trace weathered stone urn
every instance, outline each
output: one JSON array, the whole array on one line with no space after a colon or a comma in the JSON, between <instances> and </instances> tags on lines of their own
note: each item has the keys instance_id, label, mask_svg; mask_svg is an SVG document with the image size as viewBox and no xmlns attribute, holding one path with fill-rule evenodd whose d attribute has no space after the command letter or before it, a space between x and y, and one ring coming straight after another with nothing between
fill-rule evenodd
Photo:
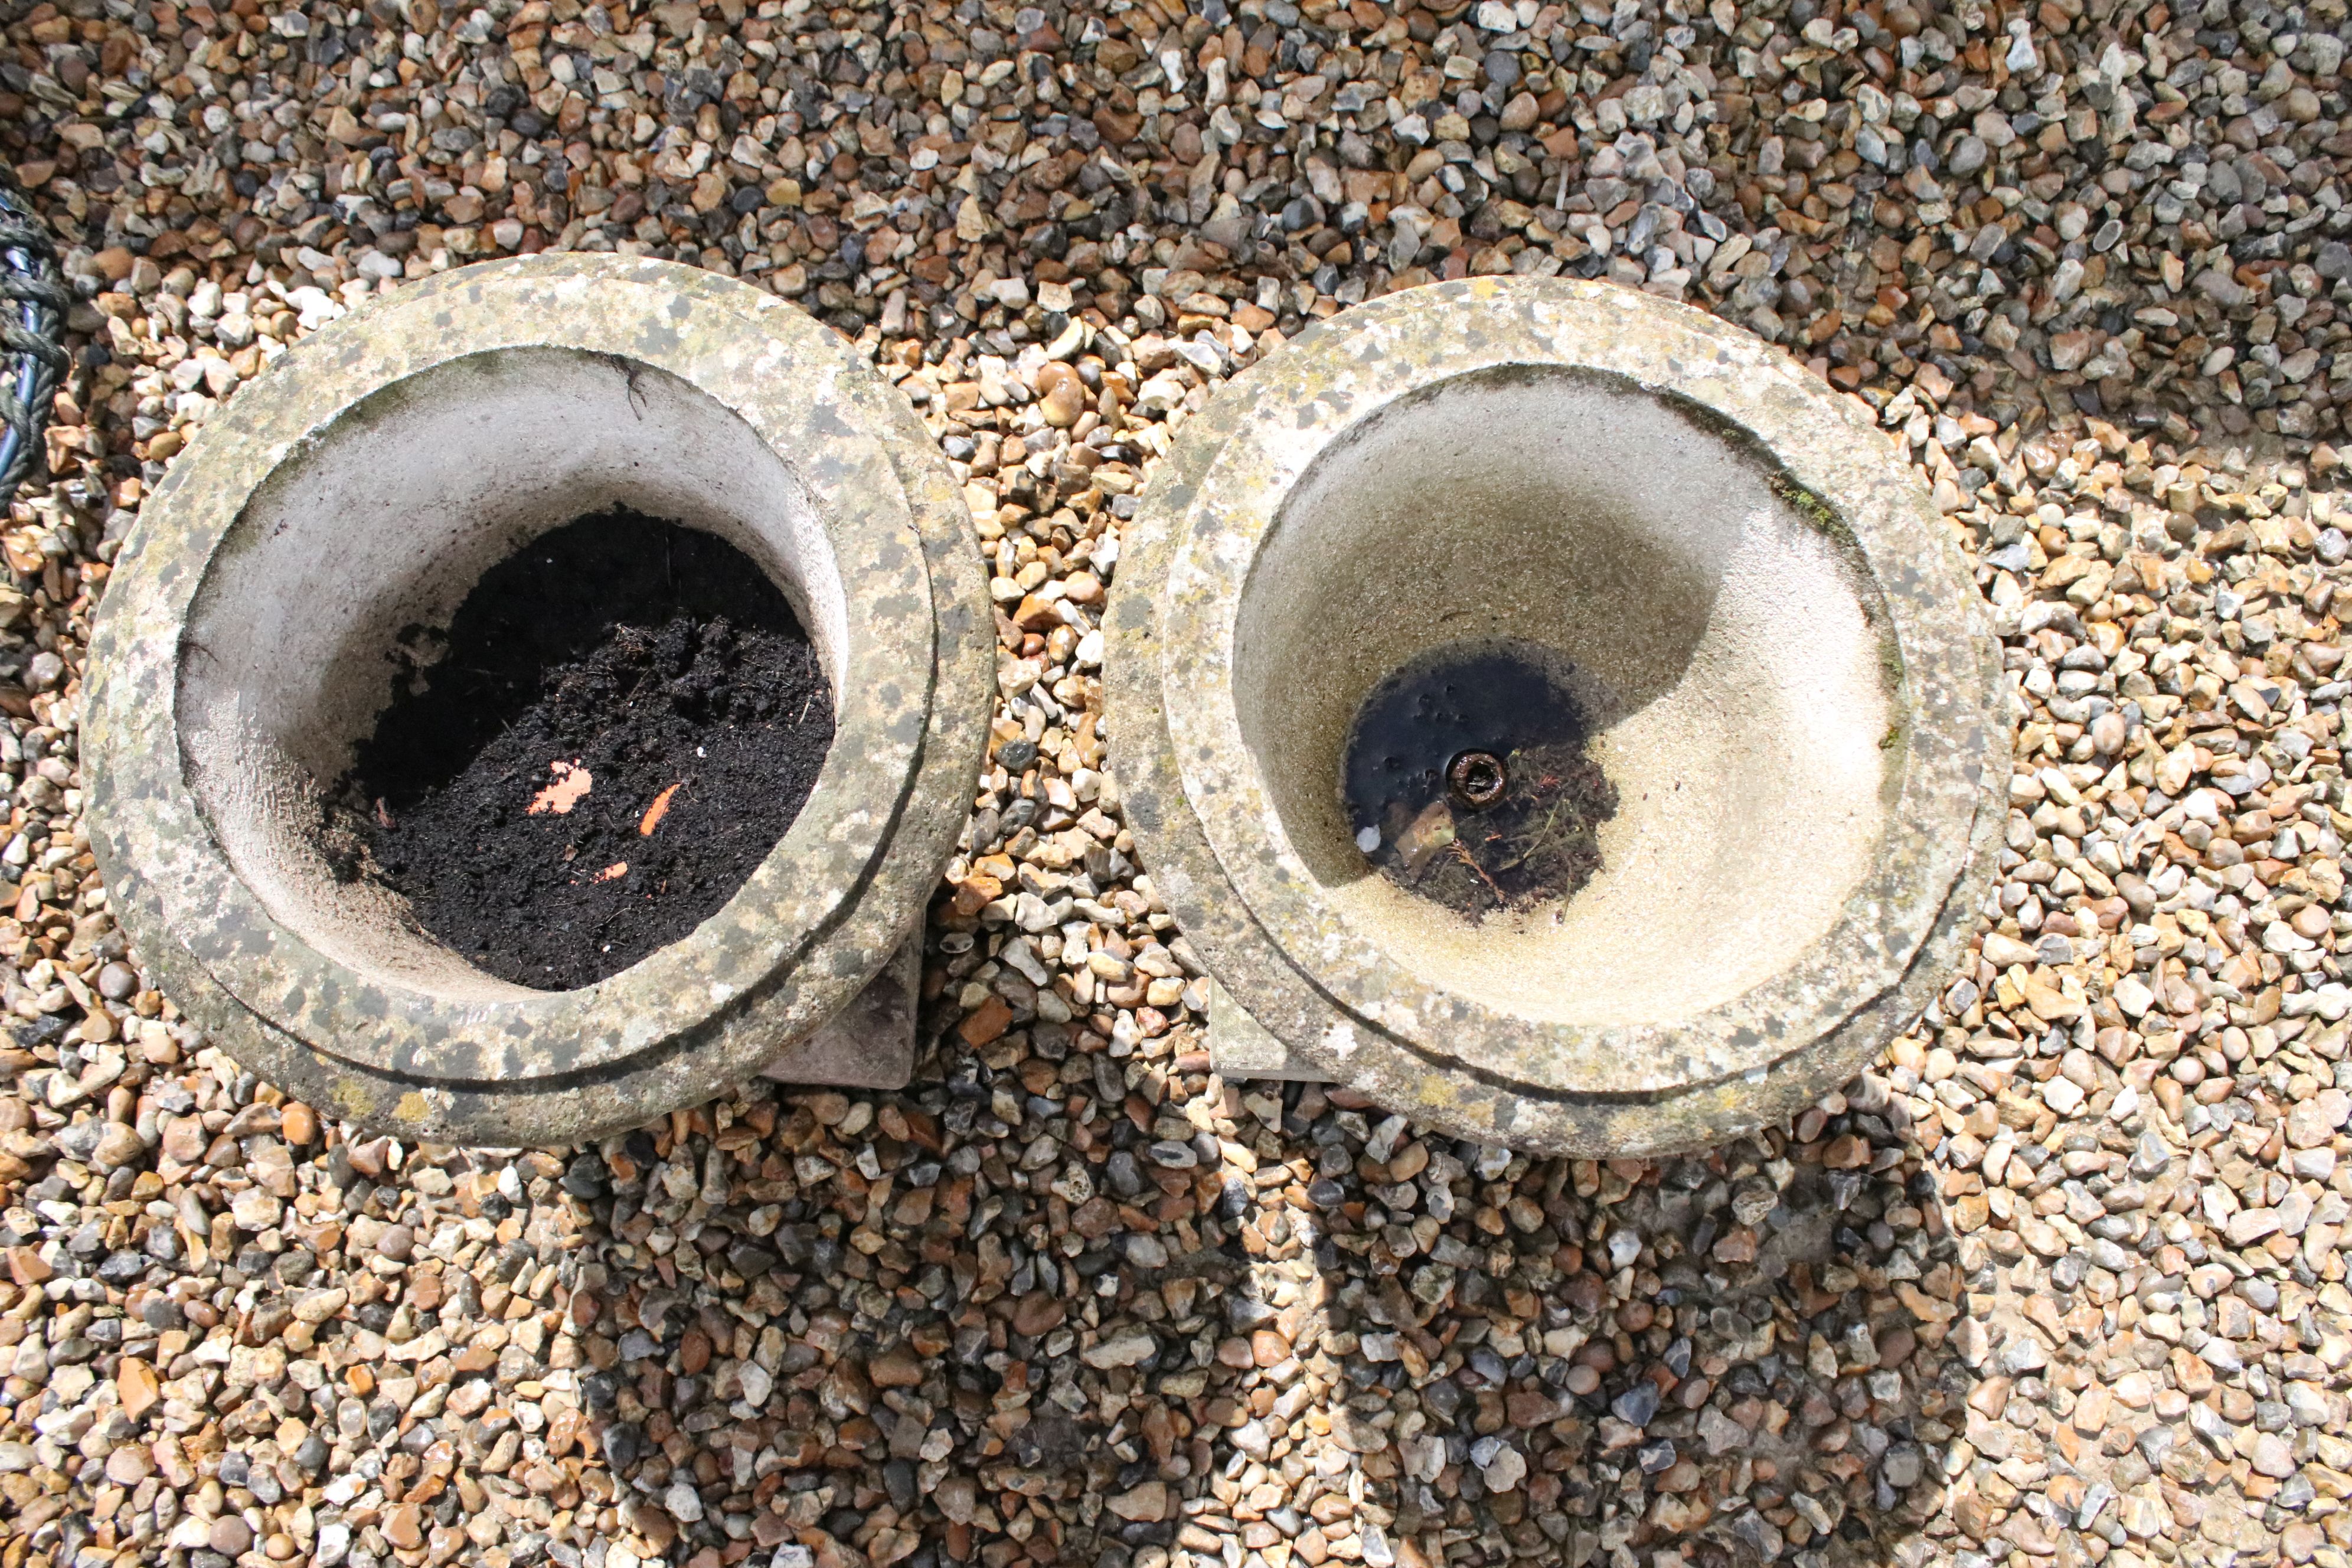
<instances>
[{"instance_id":1,"label":"weathered stone urn","mask_svg":"<svg viewBox=\"0 0 2352 1568\"><path fill-rule=\"evenodd\" d=\"M1987 888L2009 757L1995 646L1956 547L1922 483L1861 409L1759 339L1689 308L1600 284L1484 279L1406 291L1346 312L1218 392L1147 491L1108 623L1122 791L1149 874L1215 981L1211 1054L1224 1073L1335 1079L1444 1132L1547 1152L1638 1156L1708 1144L1786 1115L1850 1079L1945 984ZM1360 713L1404 671L1476 648L1513 648L1569 672L1590 758L1614 794L1574 890L1465 914L1377 868L1395 828L1353 812L1342 787ZM1496 759L1468 752L1451 763L1456 805L1440 847L1503 783Z\"/></svg>"},{"instance_id":2,"label":"weathered stone urn","mask_svg":"<svg viewBox=\"0 0 2352 1568\"><path fill-rule=\"evenodd\" d=\"M422 282L318 332L236 396L171 468L125 547L96 626L86 731L92 837L117 917L163 988L230 1054L325 1110L416 1138L510 1145L579 1141L643 1121L762 1069L815 1081L895 1085L910 1070L909 997L899 996L895 1026L824 1031L876 979L905 984L893 958L915 924L967 813L989 716L993 637L984 584L953 479L910 407L844 341L793 307L730 279L657 261L571 254L480 265ZM318 846L322 799L391 696L393 640L407 626L444 625L482 573L546 530L616 504L720 535L769 572L810 631L836 698L836 734L812 794L781 841L729 902L686 938L593 986L542 993L495 979L424 932L397 897L367 879L338 880Z\"/></svg>"}]
</instances>

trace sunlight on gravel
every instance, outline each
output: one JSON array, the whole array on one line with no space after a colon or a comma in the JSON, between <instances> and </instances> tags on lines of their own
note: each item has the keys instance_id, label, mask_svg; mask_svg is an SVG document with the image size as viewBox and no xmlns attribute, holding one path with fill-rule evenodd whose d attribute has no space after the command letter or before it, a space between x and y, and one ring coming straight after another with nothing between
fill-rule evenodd
<instances>
[{"instance_id":1,"label":"sunlight on gravel","mask_svg":"<svg viewBox=\"0 0 2352 1568\"><path fill-rule=\"evenodd\" d=\"M0 152L58 237L80 300L43 485L17 497L0 541L0 759L12 812L0 859L10 1036L0 1052L0 1564L651 1565L1370 1564L2344 1563L2352 1537L2346 947L2339 458L2352 269L2344 3L1644 3L946 5L257 3L73 0L12 10L0 65ZM415 276L551 247L658 254L749 279L851 335L924 412L965 486L1003 638L994 756L926 942L927 1053L904 1093L743 1091L593 1149L522 1153L395 1145L293 1104L205 1045L124 953L80 826L75 726L89 614L142 498L211 411L301 334ZM1096 627L1141 483L1218 382L1346 305L1431 279L1499 272L1605 278L1684 300L1761 332L1869 406L1931 485L2001 626L2019 742L2002 875L1979 951L1880 1068L1781 1129L1666 1163L1537 1161L1429 1138L1337 1090L1218 1081L1204 1055L1205 984L1121 826Z\"/></svg>"}]
</instances>

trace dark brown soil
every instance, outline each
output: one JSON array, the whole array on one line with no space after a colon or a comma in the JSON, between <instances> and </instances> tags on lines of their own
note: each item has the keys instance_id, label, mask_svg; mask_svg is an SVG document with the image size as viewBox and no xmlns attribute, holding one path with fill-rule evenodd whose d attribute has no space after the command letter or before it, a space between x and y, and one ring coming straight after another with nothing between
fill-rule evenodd
<instances>
[{"instance_id":1,"label":"dark brown soil","mask_svg":"<svg viewBox=\"0 0 2352 1568\"><path fill-rule=\"evenodd\" d=\"M834 733L833 697L807 636L782 595L751 560L717 537L623 510L582 519L549 533L487 574L455 615L438 659L414 628L399 688L346 782L342 798L363 824L372 873L409 900L423 928L492 974L541 990L580 987L614 973L684 936L728 900L782 836L811 792Z\"/></svg>"},{"instance_id":2,"label":"dark brown soil","mask_svg":"<svg viewBox=\"0 0 2352 1568\"><path fill-rule=\"evenodd\" d=\"M1366 860L1394 882L1473 919L1564 900L1580 889L1600 867L1597 827L1617 811L1618 792L1586 752L1587 725L1568 669L1545 651L1507 644L1449 647L1397 673L1365 699L1349 738L1342 791ZM1505 779L1493 799L1491 769L1499 763Z\"/></svg>"}]
</instances>

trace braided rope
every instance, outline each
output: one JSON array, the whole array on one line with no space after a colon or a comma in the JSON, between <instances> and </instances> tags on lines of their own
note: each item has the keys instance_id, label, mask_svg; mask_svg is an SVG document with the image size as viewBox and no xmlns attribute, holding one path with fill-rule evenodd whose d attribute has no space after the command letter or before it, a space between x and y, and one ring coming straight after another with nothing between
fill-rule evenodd
<instances>
[{"instance_id":1,"label":"braided rope","mask_svg":"<svg viewBox=\"0 0 2352 1568\"><path fill-rule=\"evenodd\" d=\"M26 210L15 194L0 186L0 505L12 497L18 485L45 463L44 434L58 379L69 361L60 343L69 297L59 274L55 247L48 234Z\"/></svg>"}]
</instances>

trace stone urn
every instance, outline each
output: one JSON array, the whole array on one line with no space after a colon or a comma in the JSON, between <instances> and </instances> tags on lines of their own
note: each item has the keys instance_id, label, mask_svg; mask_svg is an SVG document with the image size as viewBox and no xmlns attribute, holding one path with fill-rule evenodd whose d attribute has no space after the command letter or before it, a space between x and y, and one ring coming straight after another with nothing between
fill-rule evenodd
<instances>
[{"instance_id":1,"label":"stone urn","mask_svg":"<svg viewBox=\"0 0 2352 1568\"><path fill-rule=\"evenodd\" d=\"M656 260L561 254L482 264L422 281L315 333L227 404L173 467L125 545L95 628L85 736L91 836L116 916L162 989L232 1056L324 1110L415 1139L508 1145L579 1142L637 1124L771 1068L804 1080L893 1086L911 1067L911 977L898 961L966 817L991 707L993 639L987 594L957 485L914 412L844 341L796 309L737 280ZM539 992L493 977L424 932L402 900L371 879L339 878L320 849L323 790L343 774L391 695L393 643L407 628L444 625L481 574L553 526L617 505L720 536L769 573L808 631L835 696L835 734L811 794L782 839L716 915L634 965L583 989ZM865 992L861 1027L826 1030Z\"/></svg>"},{"instance_id":2,"label":"stone urn","mask_svg":"<svg viewBox=\"0 0 2352 1568\"><path fill-rule=\"evenodd\" d=\"M1784 1117L1851 1079L1947 984L1989 887L2009 767L1997 648L1948 526L1867 412L1754 336L1689 308L1601 284L1483 278L1396 293L1315 329L1218 391L1143 497L1108 622L1118 770L1146 870L1213 978L1211 1057L1227 1075L1321 1078L1450 1134L1555 1154L1638 1157L1706 1145Z\"/></svg>"}]
</instances>

